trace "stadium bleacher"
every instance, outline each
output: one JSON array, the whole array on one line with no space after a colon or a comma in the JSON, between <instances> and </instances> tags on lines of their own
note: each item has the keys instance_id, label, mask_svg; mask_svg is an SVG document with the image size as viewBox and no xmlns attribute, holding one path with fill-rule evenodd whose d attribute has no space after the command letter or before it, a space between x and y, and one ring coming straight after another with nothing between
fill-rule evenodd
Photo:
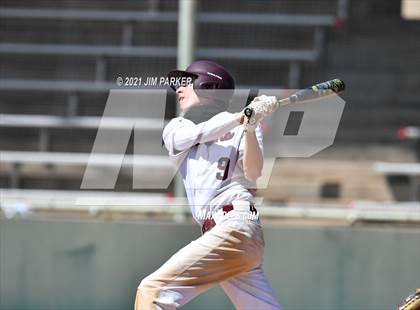
<instances>
[{"instance_id":1,"label":"stadium bleacher","mask_svg":"<svg viewBox=\"0 0 420 310\"><path fill-rule=\"evenodd\" d=\"M21 166L38 156L43 167L67 160L66 165L71 165L78 155L85 158L92 148L98 122L103 112L109 89L116 87L115 80L117 76L163 76L170 69L175 68L177 7L175 1L127 1L116 3L69 1L61 3L50 1L3 1L0 11L0 87L1 91L0 114L2 162L10 168L0 170L2 187L31 185L37 188L37 182L16 182ZM265 7L253 1L230 2L213 0L211 6L203 1L197 18L199 31L197 57L217 59L231 69L237 79L239 87L252 88L304 87L316 81L339 77L346 81L348 88L345 98L348 102L336 140L336 146L353 147L362 150L370 145L388 145L398 143L395 133L397 128L412 124L420 118L417 100L420 91L415 86L419 79L414 73L419 60L413 56L414 64L408 64L401 59L394 59L390 45L397 37L391 33L387 36L382 33L382 29L371 29L358 13L362 4L351 4L345 0L319 1L319 5L305 5L305 1L266 1ZM395 71L403 66L412 68L414 81L402 76L404 82L395 81L394 76L383 72L383 65ZM381 19L381 12L394 9L391 5L371 0L362 5L372 5L372 18ZM378 41L373 44L364 44L364 31L378 33ZM77 181L67 183L57 181L57 189L77 189ZM412 27L394 19L388 27ZM109 126L124 127L124 120L114 120ZM399 147L415 154L415 150L400 143ZM420 40L410 40L411 47L420 44ZM347 34L346 41L339 39L342 32ZM70 152L78 152L77 156L63 156ZM411 57L412 49L406 49L407 58ZM353 61L355 57L364 57L362 61ZM160 128L152 126L157 135ZM398 100L398 115L394 112ZM384 57L377 57L377 53L384 53ZM146 119L144 128L150 127ZM34 151L44 152L35 156ZM220 46L222 36L224 45Z\"/></svg>"},{"instance_id":2,"label":"stadium bleacher","mask_svg":"<svg viewBox=\"0 0 420 310\"><path fill-rule=\"evenodd\" d=\"M167 119L176 114L174 92L150 87L138 97L132 87L128 92L116 85L117 77L163 76L177 65L177 44L178 0L1 0L0 5L0 309L133 309L136 289L143 279L181 248L200 236L200 227L194 223L186 197L180 196L175 181L160 188L154 185L173 178L174 166L162 144L163 111ZM262 89L277 96L291 94L289 88L301 88L338 77L346 83L346 91L340 95L347 103L334 96L328 97L342 114L336 137L327 141L333 144L310 158L269 158L275 151L288 152L288 141L303 138L302 129L295 138L281 126L306 103L283 107L264 121L264 169L258 182L269 186L257 190L255 205L264 228L264 271L285 309L395 309L400 301L419 285L420 162L420 86L420 20L403 20L400 11L401 1L369 0L189 0L198 3L196 57L216 59L231 71L248 101ZM193 300L184 309L233 309L233 303L216 287ZM323 122L307 117L306 111L302 122L316 137L301 144L308 149L319 142L337 113L321 113ZM110 100L115 92L133 94L134 109L126 109L124 100ZM160 103L152 104L145 92L162 94ZM109 105L117 109L107 114ZM237 111L239 103L228 111Z\"/></svg>"}]
</instances>

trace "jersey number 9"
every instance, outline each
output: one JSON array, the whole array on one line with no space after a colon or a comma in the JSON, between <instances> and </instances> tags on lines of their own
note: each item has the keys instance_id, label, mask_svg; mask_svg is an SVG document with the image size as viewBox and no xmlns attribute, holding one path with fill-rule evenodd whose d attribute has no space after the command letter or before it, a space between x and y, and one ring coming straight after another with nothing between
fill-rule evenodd
<instances>
[{"instance_id":1,"label":"jersey number 9","mask_svg":"<svg viewBox=\"0 0 420 310\"><path fill-rule=\"evenodd\" d=\"M217 172L216 175L216 179L221 180L223 180L222 181L227 179L229 170L230 158L226 157L221 157L218 162L218 169L222 170L224 172Z\"/></svg>"}]
</instances>

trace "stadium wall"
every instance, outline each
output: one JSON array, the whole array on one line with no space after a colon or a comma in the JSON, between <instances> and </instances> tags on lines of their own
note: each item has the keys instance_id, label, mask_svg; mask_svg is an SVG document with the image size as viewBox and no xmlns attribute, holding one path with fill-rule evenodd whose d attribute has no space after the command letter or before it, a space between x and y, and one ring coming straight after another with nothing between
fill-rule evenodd
<instances>
[{"instance_id":1,"label":"stadium wall","mask_svg":"<svg viewBox=\"0 0 420 310\"><path fill-rule=\"evenodd\" d=\"M141 279L156 269L169 257L192 239L199 236L199 228L192 223L178 224L154 221L144 222L115 221L22 219L14 220L0 219L0 309L132 309L136 288ZM356 226L352 227L288 225L278 227L266 225L265 236L266 242L265 271L286 309L350 309L355 310L394 309L401 299L420 284L418 263L420 259L418 248L420 236L417 228L392 227L388 226L370 227ZM196 299L183 309L234 309L220 288L216 288Z\"/></svg>"}]
</instances>

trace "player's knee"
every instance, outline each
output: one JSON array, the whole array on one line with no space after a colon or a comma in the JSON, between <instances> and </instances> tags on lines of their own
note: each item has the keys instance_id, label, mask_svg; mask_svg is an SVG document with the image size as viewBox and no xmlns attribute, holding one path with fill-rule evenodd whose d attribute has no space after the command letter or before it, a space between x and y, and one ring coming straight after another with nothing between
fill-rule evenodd
<instances>
[{"instance_id":1,"label":"player's knee","mask_svg":"<svg viewBox=\"0 0 420 310\"><path fill-rule=\"evenodd\" d=\"M159 289L159 288L154 281L147 277L148 278L144 278L140 283L137 290L137 295L144 295L149 294L152 292L158 291Z\"/></svg>"},{"instance_id":2,"label":"player's knee","mask_svg":"<svg viewBox=\"0 0 420 310\"><path fill-rule=\"evenodd\" d=\"M145 277L141 282L137 289L136 295L135 306L135 310L144 309L155 309L154 304L159 295L160 289L158 282L154 281L149 277Z\"/></svg>"},{"instance_id":3,"label":"player's knee","mask_svg":"<svg viewBox=\"0 0 420 310\"><path fill-rule=\"evenodd\" d=\"M138 290L141 290L153 287L153 281L151 281L149 277L147 277L143 279L140 283L138 287Z\"/></svg>"},{"instance_id":4,"label":"player's knee","mask_svg":"<svg viewBox=\"0 0 420 310\"><path fill-rule=\"evenodd\" d=\"M142 300L140 288L138 288L136 293L134 306L134 310L140 310L141 308L141 302Z\"/></svg>"}]
</instances>

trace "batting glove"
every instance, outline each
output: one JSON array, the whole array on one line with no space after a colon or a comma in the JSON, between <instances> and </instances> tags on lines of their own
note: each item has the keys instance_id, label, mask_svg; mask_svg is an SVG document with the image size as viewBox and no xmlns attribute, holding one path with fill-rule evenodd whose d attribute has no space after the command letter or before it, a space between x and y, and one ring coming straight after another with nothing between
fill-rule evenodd
<instances>
[{"instance_id":1,"label":"batting glove","mask_svg":"<svg viewBox=\"0 0 420 310\"><path fill-rule=\"evenodd\" d=\"M245 127L245 131L254 131L257 126L259 122L272 113L278 108L278 99L274 96L270 96L262 95L255 98L244 110L248 108L252 109L253 112L250 118L246 118Z\"/></svg>"}]
</instances>

